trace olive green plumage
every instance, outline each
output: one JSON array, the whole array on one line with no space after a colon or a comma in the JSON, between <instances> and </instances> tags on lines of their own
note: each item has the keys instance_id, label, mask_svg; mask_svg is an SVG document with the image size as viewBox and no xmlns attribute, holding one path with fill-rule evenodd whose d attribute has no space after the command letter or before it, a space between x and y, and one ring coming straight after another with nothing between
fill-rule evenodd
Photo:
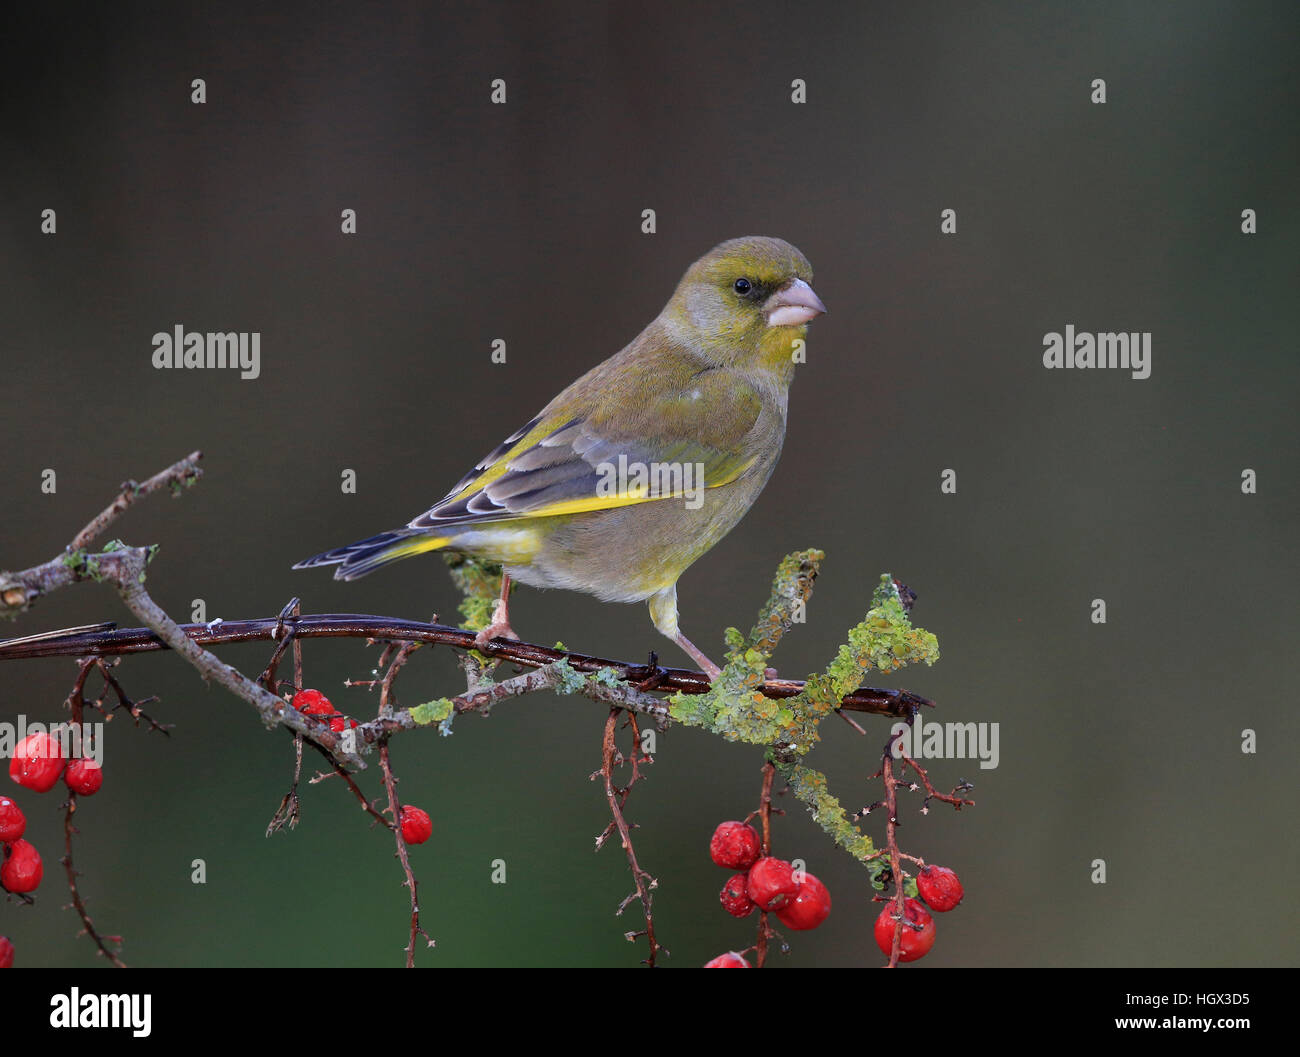
<instances>
[{"instance_id":1,"label":"olive green plumage","mask_svg":"<svg viewBox=\"0 0 1300 1057\"><path fill-rule=\"evenodd\" d=\"M586 591L611 602L649 599L654 623L712 672L717 671L677 628L675 584L679 576L737 523L753 503L774 470L785 435L787 396L795 365L795 342L803 338L808 321L825 310L811 289L812 269L799 250L778 238L750 237L721 243L689 268L663 311L629 345L569 385L532 420L484 459L439 502L405 527L309 558L294 568L337 564L336 578L349 580L409 555L443 548L501 562L509 576L529 585ZM509 633L504 602L490 631Z\"/></svg>"}]
</instances>

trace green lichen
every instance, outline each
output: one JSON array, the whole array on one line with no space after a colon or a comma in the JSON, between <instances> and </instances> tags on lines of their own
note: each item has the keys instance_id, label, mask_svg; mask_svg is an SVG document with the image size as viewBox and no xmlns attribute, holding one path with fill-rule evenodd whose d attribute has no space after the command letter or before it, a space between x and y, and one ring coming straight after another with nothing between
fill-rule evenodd
<instances>
[{"instance_id":1,"label":"green lichen","mask_svg":"<svg viewBox=\"0 0 1300 1057\"><path fill-rule=\"evenodd\" d=\"M819 739L819 724L837 707L844 696L860 687L871 669L889 672L909 663L933 663L938 657L938 642L932 634L912 626L891 577L885 573L873 595L873 604L862 622L853 627L824 672L810 674L800 695L782 700L767 697L759 691L771 653L794 624L801 623L824 552L812 549L787 556L776 571L770 596L748 637L728 628L726 664L710 690L701 695L678 693L669 699L670 715L684 724L701 727L730 740L773 747L778 758L787 760L807 754Z\"/></svg>"},{"instance_id":2,"label":"green lichen","mask_svg":"<svg viewBox=\"0 0 1300 1057\"><path fill-rule=\"evenodd\" d=\"M101 552L89 553L83 548L67 551L59 557L60 562L73 573L77 579L88 579L99 583L111 578L111 574L103 568L101 560L107 555L130 548L120 540L115 539L106 544ZM146 566L152 562L159 551L159 545L155 544L143 549L144 562ZM146 578L145 572L141 571L137 578L138 583L144 583Z\"/></svg>"},{"instance_id":3,"label":"green lichen","mask_svg":"<svg viewBox=\"0 0 1300 1057\"><path fill-rule=\"evenodd\" d=\"M459 610L462 620L460 627L464 630L478 632L490 624L501 588L502 568L500 564L457 553L445 553L443 556L455 585L462 595Z\"/></svg>"},{"instance_id":4,"label":"green lichen","mask_svg":"<svg viewBox=\"0 0 1300 1057\"><path fill-rule=\"evenodd\" d=\"M412 707L409 711L413 721L418 725L428 725L434 723L441 723L451 718L454 714L454 702L449 698L443 697Z\"/></svg>"},{"instance_id":5,"label":"green lichen","mask_svg":"<svg viewBox=\"0 0 1300 1057\"><path fill-rule=\"evenodd\" d=\"M774 578L771 596L760 612L757 622L751 632L749 641L760 651L770 656L786 633L797 623L803 623L807 603L812 593L813 584L825 555L821 550L811 549L788 555L779 566Z\"/></svg>"},{"instance_id":6,"label":"green lichen","mask_svg":"<svg viewBox=\"0 0 1300 1057\"><path fill-rule=\"evenodd\" d=\"M845 641L822 671L809 674L803 692L786 699L769 698L760 691L771 656L789 630L805 621L805 612L824 552L811 549L788 555L778 566L769 597L748 636L733 627L725 630L725 666L709 690L702 694L675 693L667 699L670 717L681 723L703 729L729 740L764 746L798 799L833 840L866 866L877 889L883 889L884 859L829 790L826 776L800 762L819 741L821 722L837 708L844 697L860 687L872 670L891 672L911 663L933 664L940 656L936 637L912 624L890 574L882 575L863 620L848 630ZM444 556L462 597L463 628L477 632L489 624L500 589L501 566L451 553ZM612 687L624 683L623 672L610 666L585 676L563 659L548 666L556 694L579 693L588 681ZM445 698L411 710L418 723L450 722L451 702Z\"/></svg>"},{"instance_id":7,"label":"green lichen","mask_svg":"<svg viewBox=\"0 0 1300 1057\"><path fill-rule=\"evenodd\" d=\"M806 805L814 820L839 845L860 861L867 862L875 853L873 842L850 819L838 799L829 792L827 779L823 773L799 764L794 764L781 768L781 773L798 800Z\"/></svg>"},{"instance_id":8,"label":"green lichen","mask_svg":"<svg viewBox=\"0 0 1300 1057\"><path fill-rule=\"evenodd\" d=\"M552 672L556 679L553 689L558 694L567 695L581 690L587 678L571 666L567 659L562 659L547 666L545 670Z\"/></svg>"},{"instance_id":9,"label":"green lichen","mask_svg":"<svg viewBox=\"0 0 1300 1057\"><path fill-rule=\"evenodd\" d=\"M826 675L835 691L843 695L861 686L867 672L873 668L886 673L909 664L924 663L931 666L939 657L938 641L932 633L913 627L898 595L897 589L890 574L883 574L873 596L873 605L862 622L849 630L847 643L840 646L836 657L827 668Z\"/></svg>"},{"instance_id":10,"label":"green lichen","mask_svg":"<svg viewBox=\"0 0 1300 1057\"><path fill-rule=\"evenodd\" d=\"M620 670L606 665L587 676L589 681L613 688L623 684L623 675Z\"/></svg>"},{"instance_id":11,"label":"green lichen","mask_svg":"<svg viewBox=\"0 0 1300 1057\"><path fill-rule=\"evenodd\" d=\"M799 762L818 743L820 723L838 707L843 697L861 686L872 669L889 672L911 663L933 664L940 656L936 636L912 625L890 574L882 575L864 619L848 631L847 638L823 671L810 674L800 695L785 699L769 699L759 691L770 656L782 638L802 618L823 554L815 549L789 555L778 568L769 597L748 637L728 628L726 665L708 692L697 695L678 693L669 698L670 716L684 724L700 727L727 739L766 746L768 759L776 762L798 800L807 806L814 819L833 840L866 866L877 889L884 889L885 863L869 837L852 821L838 799L830 793L825 775Z\"/></svg>"},{"instance_id":12,"label":"green lichen","mask_svg":"<svg viewBox=\"0 0 1300 1057\"><path fill-rule=\"evenodd\" d=\"M183 492L197 484L200 474L197 470L191 469L178 479L173 479L168 485L171 496L176 499L181 496ZM137 497L142 493L141 486L133 483L132 488L133 495Z\"/></svg>"},{"instance_id":13,"label":"green lichen","mask_svg":"<svg viewBox=\"0 0 1300 1057\"><path fill-rule=\"evenodd\" d=\"M553 689L558 694L566 695L579 692L590 682L610 687L623 686L623 675L620 670L609 666L603 667L595 672L586 674L580 672L573 667L566 657L541 669L552 674L555 678Z\"/></svg>"}]
</instances>

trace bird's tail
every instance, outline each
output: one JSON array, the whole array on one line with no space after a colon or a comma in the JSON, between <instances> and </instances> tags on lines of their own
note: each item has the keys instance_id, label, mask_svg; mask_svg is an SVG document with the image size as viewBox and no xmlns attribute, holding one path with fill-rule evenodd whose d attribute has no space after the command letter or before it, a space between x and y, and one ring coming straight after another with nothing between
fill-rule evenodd
<instances>
[{"instance_id":1,"label":"bird's tail","mask_svg":"<svg viewBox=\"0 0 1300 1057\"><path fill-rule=\"evenodd\" d=\"M335 579L346 581L355 580L391 563L413 555L443 548L451 542L451 537L430 535L422 530L403 529L384 533L310 557L295 564L293 569L299 569L330 565L339 565L334 574Z\"/></svg>"}]
</instances>

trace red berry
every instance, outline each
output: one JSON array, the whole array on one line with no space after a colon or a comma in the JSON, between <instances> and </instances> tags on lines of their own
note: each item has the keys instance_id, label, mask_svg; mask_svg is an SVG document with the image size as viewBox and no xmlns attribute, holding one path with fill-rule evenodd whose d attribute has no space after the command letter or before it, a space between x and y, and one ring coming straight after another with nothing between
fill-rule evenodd
<instances>
[{"instance_id":1,"label":"red berry","mask_svg":"<svg viewBox=\"0 0 1300 1057\"><path fill-rule=\"evenodd\" d=\"M728 913L737 918L743 918L751 914L755 910L755 905L748 895L747 886L747 877L745 873L737 873L730 878L723 887L720 893L720 900L723 907Z\"/></svg>"},{"instance_id":2,"label":"red berry","mask_svg":"<svg viewBox=\"0 0 1300 1057\"><path fill-rule=\"evenodd\" d=\"M770 911L779 909L794 897L798 889L798 882L793 878L792 868L789 862L771 857L764 857L755 862L748 872L747 887L749 896L761 909Z\"/></svg>"},{"instance_id":3,"label":"red berry","mask_svg":"<svg viewBox=\"0 0 1300 1057\"><path fill-rule=\"evenodd\" d=\"M329 700L319 691L312 689L305 689L295 694L291 702L294 708L309 715L332 715L336 712Z\"/></svg>"},{"instance_id":4,"label":"red berry","mask_svg":"<svg viewBox=\"0 0 1300 1057\"><path fill-rule=\"evenodd\" d=\"M821 924L831 912L831 901L829 892L820 880L809 873L805 873L801 884L793 899L778 910L777 917L790 929L803 930L815 928Z\"/></svg>"},{"instance_id":5,"label":"red berry","mask_svg":"<svg viewBox=\"0 0 1300 1057\"><path fill-rule=\"evenodd\" d=\"M25 817L15 802L7 796L0 795L0 843L6 843L14 841L21 837L25 829Z\"/></svg>"},{"instance_id":6,"label":"red berry","mask_svg":"<svg viewBox=\"0 0 1300 1057\"><path fill-rule=\"evenodd\" d=\"M16 746L9 768L10 777L19 784L36 792L48 792L58 780L64 769L62 750L57 740L44 733L28 735Z\"/></svg>"},{"instance_id":7,"label":"red berry","mask_svg":"<svg viewBox=\"0 0 1300 1057\"><path fill-rule=\"evenodd\" d=\"M346 727L355 728L359 725L357 721L340 715L337 715L330 719L329 729L333 732L342 732Z\"/></svg>"},{"instance_id":8,"label":"red berry","mask_svg":"<svg viewBox=\"0 0 1300 1057\"><path fill-rule=\"evenodd\" d=\"M911 962L923 956L934 946L936 929L932 917L921 901L908 897L904 902L904 913L905 921L901 929L899 962ZM874 928L874 934L878 946L887 957L891 954L896 921L894 916L897 908L896 902L891 899L878 916ZM919 932L912 925L920 926Z\"/></svg>"},{"instance_id":9,"label":"red berry","mask_svg":"<svg viewBox=\"0 0 1300 1057\"><path fill-rule=\"evenodd\" d=\"M400 812L401 827L403 838L407 844L421 844L428 840L432 832L432 824L430 816L423 810L411 805L403 805Z\"/></svg>"},{"instance_id":10,"label":"red berry","mask_svg":"<svg viewBox=\"0 0 1300 1057\"><path fill-rule=\"evenodd\" d=\"M0 936L0 968L12 968L14 960L14 947L11 941L5 936Z\"/></svg>"},{"instance_id":11,"label":"red berry","mask_svg":"<svg viewBox=\"0 0 1300 1057\"><path fill-rule=\"evenodd\" d=\"M7 846L7 856L0 870L0 886L12 893L25 893L35 890L40 884L43 874L43 867L39 853L27 840L20 839Z\"/></svg>"},{"instance_id":12,"label":"red berry","mask_svg":"<svg viewBox=\"0 0 1300 1057\"><path fill-rule=\"evenodd\" d=\"M725 868L746 870L759 858L761 844L759 835L751 826L739 821L727 821L717 827L710 841L710 855L715 864Z\"/></svg>"},{"instance_id":13,"label":"red berry","mask_svg":"<svg viewBox=\"0 0 1300 1057\"><path fill-rule=\"evenodd\" d=\"M917 878L917 884L920 895L934 912L945 912L955 908L962 900L964 893L962 884L954 871L946 867L926 865L920 872Z\"/></svg>"},{"instance_id":14,"label":"red berry","mask_svg":"<svg viewBox=\"0 0 1300 1057\"><path fill-rule=\"evenodd\" d=\"M704 968L751 968L748 962L741 956L733 952L730 952L714 958L705 964Z\"/></svg>"},{"instance_id":15,"label":"red berry","mask_svg":"<svg viewBox=\"0 0 1300 1057\"><path fill-rule=\"evenodd\" d=\"M101 767L95 761L84 758L78 758L68 765L64 778L65 782L72 791L83 796L93 795L100 789L103 783L103 775Z\"/></svg>"}]
</instances>

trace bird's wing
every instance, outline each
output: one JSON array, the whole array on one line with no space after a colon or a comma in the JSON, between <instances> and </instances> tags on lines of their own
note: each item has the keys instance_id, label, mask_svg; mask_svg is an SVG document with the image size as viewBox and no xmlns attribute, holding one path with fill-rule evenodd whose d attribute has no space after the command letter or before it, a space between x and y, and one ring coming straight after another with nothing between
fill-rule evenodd
<instances>
[{"instance_id":1,"label":"bird's wing","mask_svg":"<svg viewBox=\"0 0 1300 1057\"><path fill-rule=\"evenodd\" d=\"M760 396L742 380L726 372L705 370L688 377L681 386L664 387L661 380L630 413L614 414L599 404L583 412L565 411L561 397L482 460L439 503L410 522L408 528L426 532L469 523L581 513L682 496L699 488L717 488L738 479L757 458L747 440L763 409Z\"/></svg>"}]
</instances>

